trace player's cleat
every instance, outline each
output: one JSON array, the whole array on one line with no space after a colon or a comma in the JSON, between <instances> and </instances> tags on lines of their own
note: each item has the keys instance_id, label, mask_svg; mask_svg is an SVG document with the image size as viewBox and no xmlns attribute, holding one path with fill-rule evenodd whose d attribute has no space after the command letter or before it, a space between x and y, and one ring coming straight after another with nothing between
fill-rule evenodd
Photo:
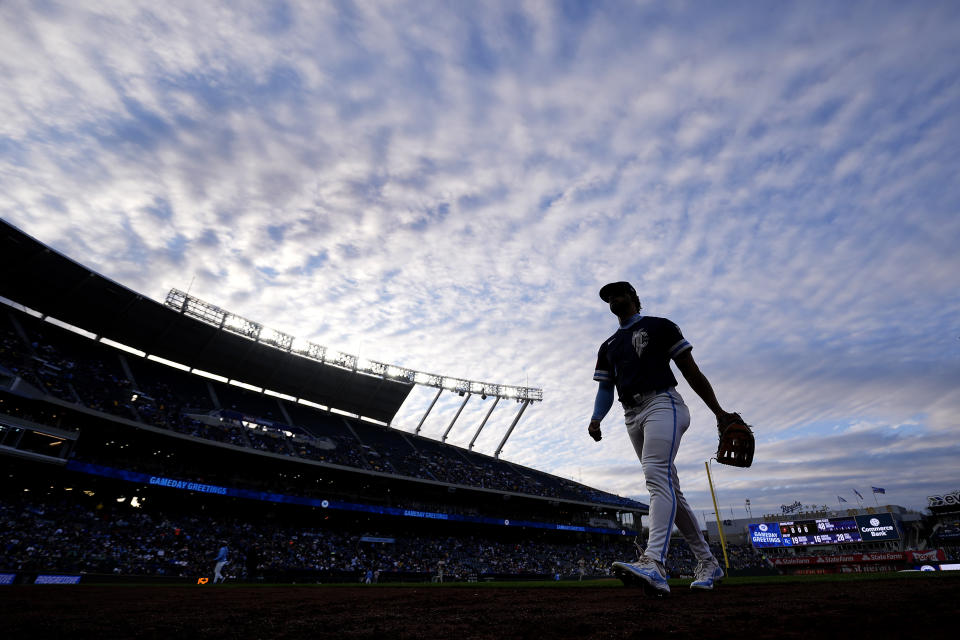
<instances>
[{"instance_id":1,"label":"player's cleat","mask_svg":"<svg viewBox=\"0 0 960 640\"><path fill-rule=\"evenodd\" d=\"M705 562L700 561L697 566L694 580L690 586L691 589L712 590L715 584L720 583L725 575L721 567L714 561Z\"/></svg>"},{"instance_id":2,"label":"player's cleat","mask_svg":"<svg viewBox=\"0 0 960 640\"><path fill-rule=\"evenodd\" d=\"M660 563L643 555L636 563L616 562L612 563L612 571L627 585L642 586L648 595L664 596L670 594L670 588Z\"/></svg>"}]
</instances>

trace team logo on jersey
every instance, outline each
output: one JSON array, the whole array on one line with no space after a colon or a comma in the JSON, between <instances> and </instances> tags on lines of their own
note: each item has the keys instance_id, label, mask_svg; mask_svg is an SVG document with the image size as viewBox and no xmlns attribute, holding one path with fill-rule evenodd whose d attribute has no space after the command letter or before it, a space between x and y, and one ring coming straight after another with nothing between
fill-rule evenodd
<instances>
[{"instance_id":1,"label":"team logo on jersey","mask_svg":"<svg viewBox=\"0 0 960 640\"><path fill-rule=\"evenodd\" d=\"M632 344L639 358L642 356L642 352L649 342L649 337L645 329L640 328L632 334Z\"/></svg>"}]
</instances>

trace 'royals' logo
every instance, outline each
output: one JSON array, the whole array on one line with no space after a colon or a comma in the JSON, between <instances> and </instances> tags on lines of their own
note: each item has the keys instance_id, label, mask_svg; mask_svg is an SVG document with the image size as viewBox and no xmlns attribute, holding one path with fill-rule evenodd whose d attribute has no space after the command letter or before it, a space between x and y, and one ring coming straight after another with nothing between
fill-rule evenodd
<instances>
[{"instance_id":1,"label":"'royals' logo","mask_svg":"<svg viewBox=\"0 0 960 640\"><path fill-rule=\"evenodd\" d=\"M647 333L644 329L639 329L632 334L632 343L638 357L642 356L642 352L649 342L649 337Z\"/></svg>"}]
</instances>

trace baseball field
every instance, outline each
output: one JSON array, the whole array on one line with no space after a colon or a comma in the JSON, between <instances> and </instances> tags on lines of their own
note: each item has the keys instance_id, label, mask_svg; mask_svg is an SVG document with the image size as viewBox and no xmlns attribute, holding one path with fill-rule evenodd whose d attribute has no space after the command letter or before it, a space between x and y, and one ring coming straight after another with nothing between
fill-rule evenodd
<instances>
[{"instance_id":1,"label":"baseball field","mask_svg":"<svg viewBox=\"0 0 960 640\"><path fill-rule=\"evenodd\" d=\"M549 583L508 583L423 585L199 585L153 586L141 585L11 586L0 589L0 609L4 638L94 637L99 638L510 638L804 638L955 638L960 612L960 576L947 573L899 573L891 574L770 578L729 578L713 592L692 592L685 581L673 581L669 598L652 598L615 580Z\"/></svg>"}]
</instances>

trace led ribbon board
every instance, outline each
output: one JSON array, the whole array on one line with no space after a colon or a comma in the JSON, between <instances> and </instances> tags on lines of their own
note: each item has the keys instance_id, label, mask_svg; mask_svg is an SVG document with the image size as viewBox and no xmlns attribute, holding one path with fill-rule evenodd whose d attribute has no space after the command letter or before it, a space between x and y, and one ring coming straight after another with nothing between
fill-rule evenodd
<instances>
[{"instance_id":1,"label":"led ribbon board","mask_svg":"<svg viewBox=\"0 0 960 640\"><path fill-rule=\"evenodd\" d=\"M407 517L518 527L597 533L615 535L638 535L623 529L617 529L538 522L413 510L307 497L256 491L198 483L115 468L72 460L65 465L68 470L141 484L171 489L242 498L268 502L292 504L330 509Z\"/></svg>"}]
</instances>

